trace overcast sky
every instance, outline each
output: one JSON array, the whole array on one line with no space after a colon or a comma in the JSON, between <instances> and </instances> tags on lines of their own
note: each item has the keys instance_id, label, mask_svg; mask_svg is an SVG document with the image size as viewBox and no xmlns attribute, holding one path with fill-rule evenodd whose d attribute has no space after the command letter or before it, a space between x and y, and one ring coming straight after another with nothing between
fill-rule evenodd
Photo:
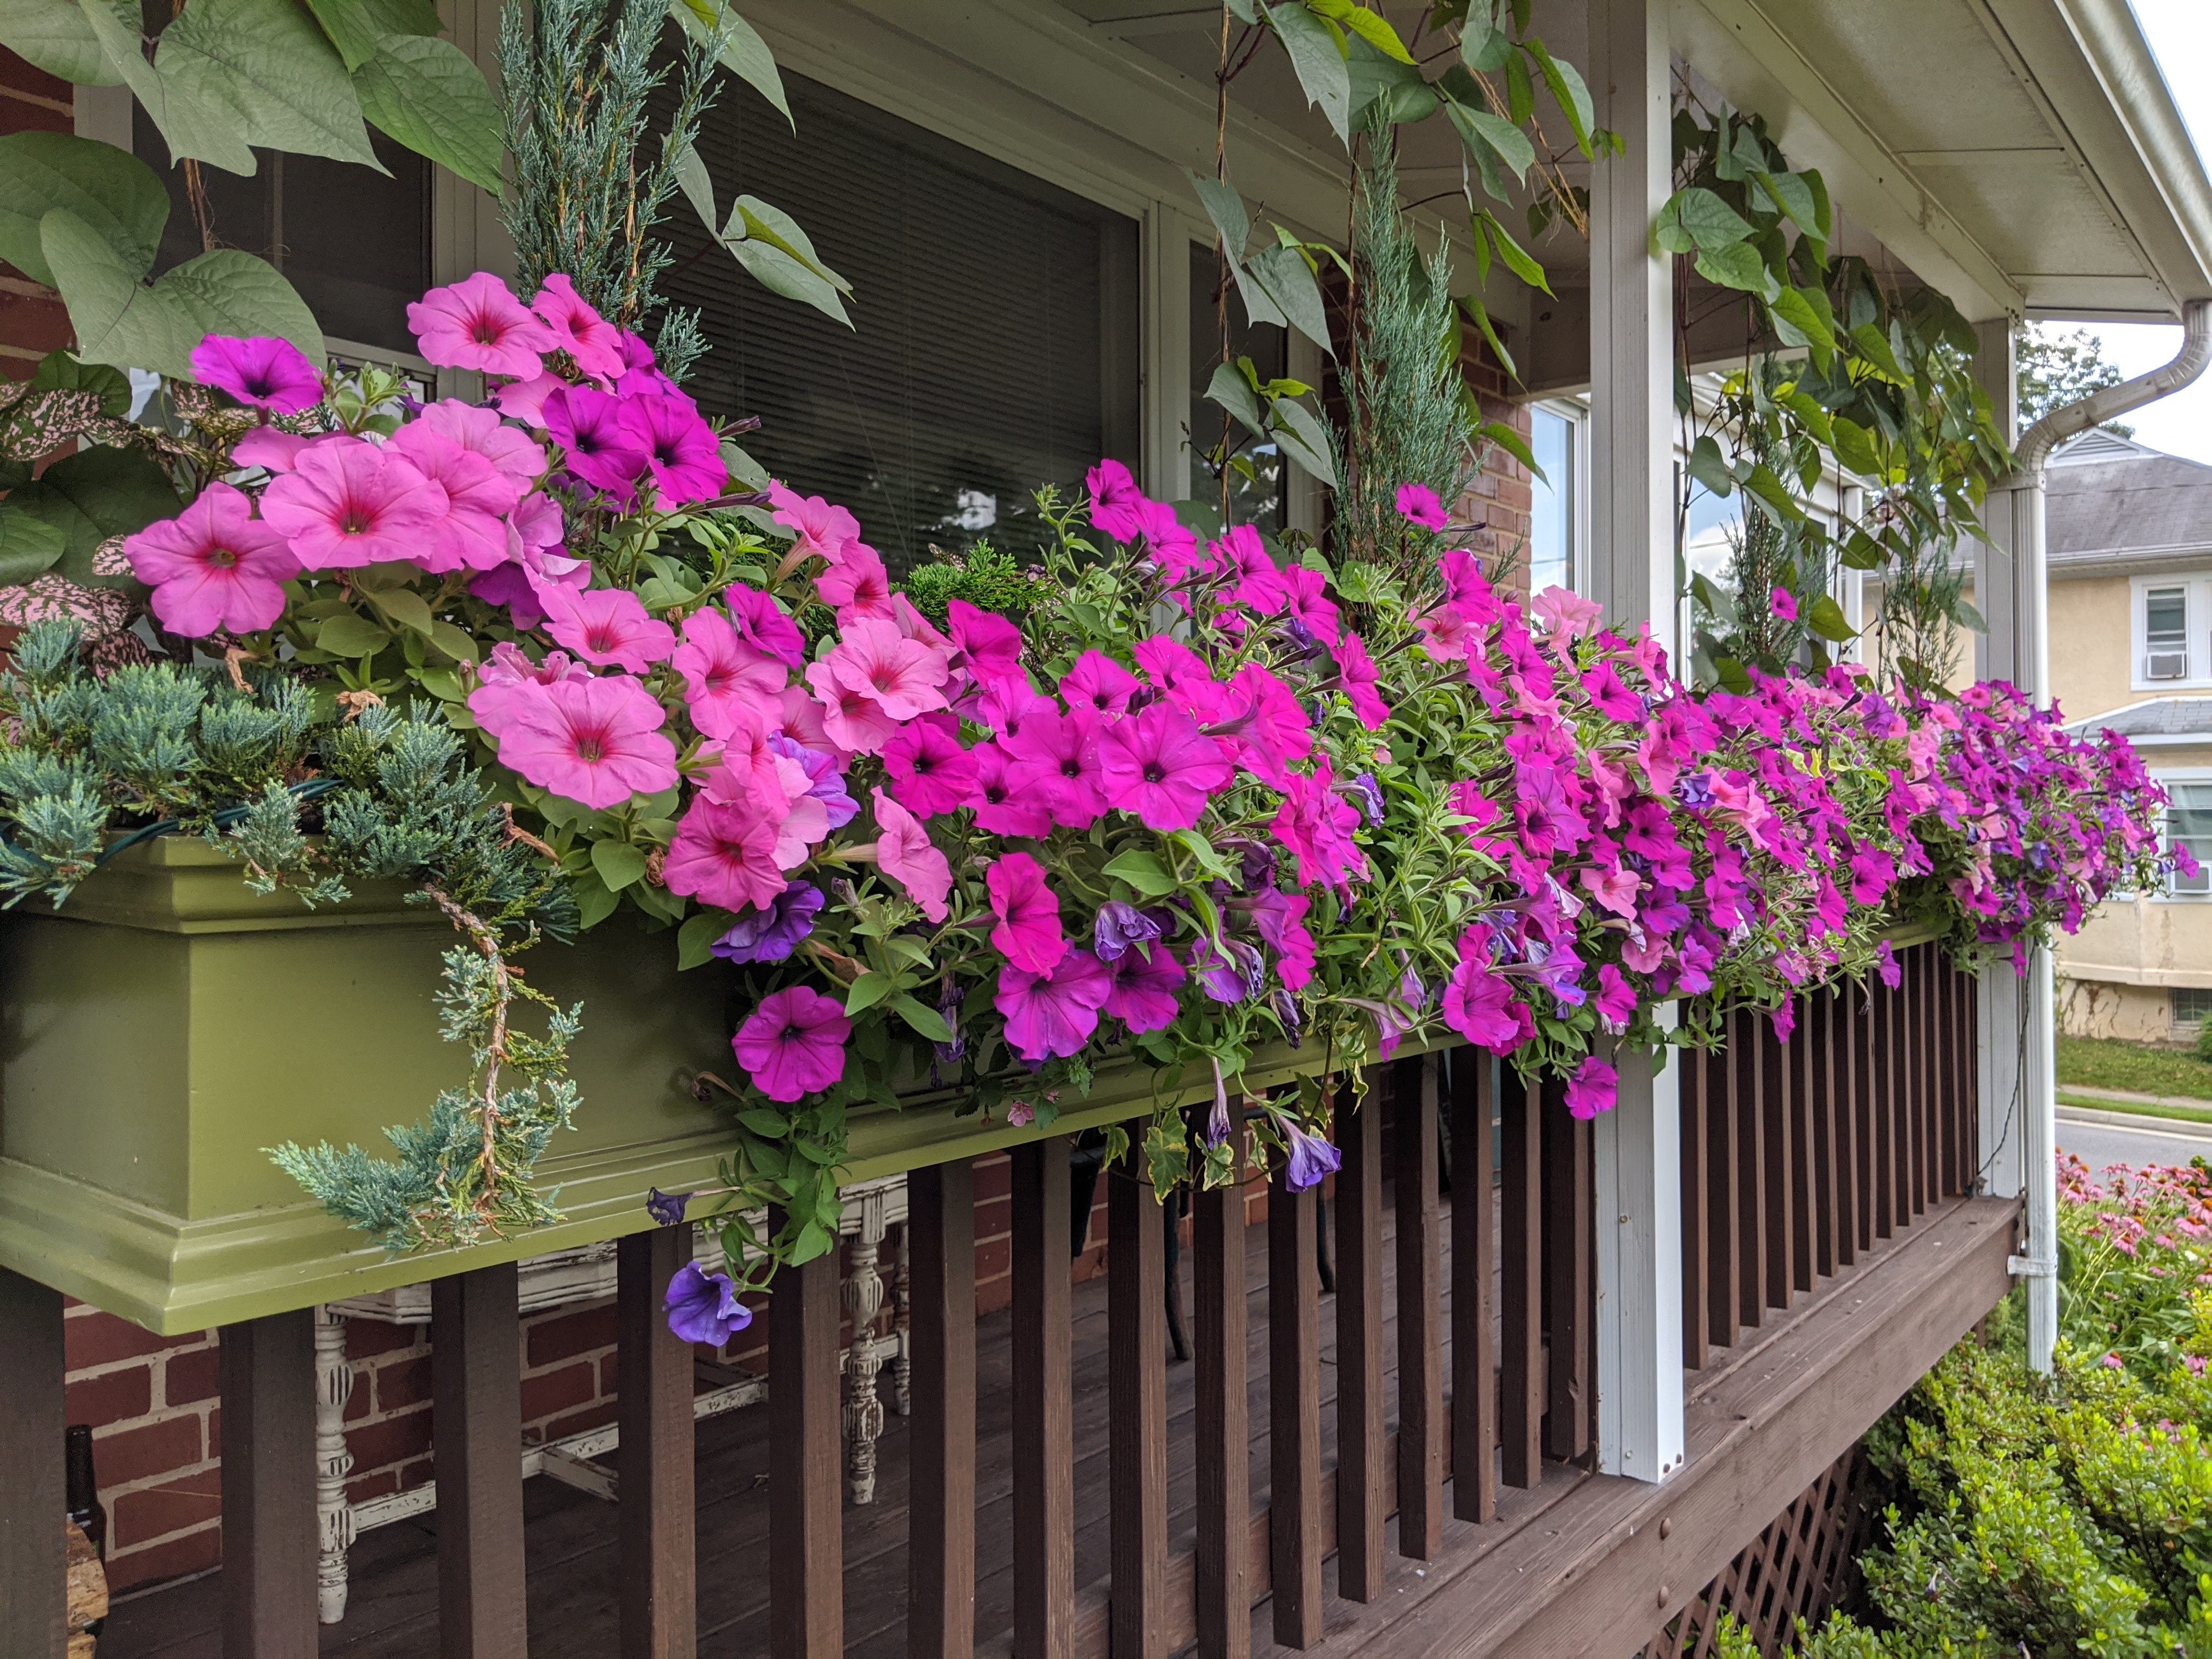
<instances>
[{"instance_id":1,"label":"overcast sky","mask_svg":"<svg viewBox=\"0 0 2212 1659\"><path fill-rule=\"evenodd\" d=\"M2200 152L2212 165L2212 78L2203 70L2212 60L2212 6L2204 0L2131 0L2132 6L2164 70L2166 77ZM2125 417L2139 441L2168 452L2212 464L2212 374L2191 387ZM2179 326L2103 325L2093 330L2103 339L2106 356L2129 375L2144 373L2170 360L2179 346Z\"/></svg>"}]
</instances>

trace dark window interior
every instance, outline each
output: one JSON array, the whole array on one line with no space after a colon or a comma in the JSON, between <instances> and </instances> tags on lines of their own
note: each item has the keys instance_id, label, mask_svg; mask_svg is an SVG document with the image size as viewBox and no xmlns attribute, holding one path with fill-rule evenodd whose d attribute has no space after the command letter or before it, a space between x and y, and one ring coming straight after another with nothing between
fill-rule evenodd
<instances>
[{"instance_id":1,"label":"dark window interior","mask_svg":"<svg viewBox=\"0 0 2212 1659\"><path fill-rule=\"evenodd\" d=\"M1273 442L1260 444L1205 395L1223 356L1218 299L1220 294L1218 253L1209 246L1193 245L1190 263L1191 404L1188 433L1191 450L1190 487L1194 495L1218 507L1220 489L1199 454L1217 451L1226 430L1237 453L1250 464L1251 476L1231 470L1229 522L1250 524L1264 536L1278 535L1285 524L1287 482L1285 470ZM1280 325L1249 324L1233 287L1227 298L1231 356L1249 357L1262 381L1287 375L1287 335Z\"/></svg>"},{"instance_id":2,"label":"dark window interior","mask_svg":"<svg viewBox=\"0 0 2212 1659\"><path fill-rule=\"evenodd\" d=\"M672 304L698 308L711 347L687 386L709 415L760 416L747 450L793 488L847 505L895 574L927 557L929 545L961 548L981 540L1019 552L1038 543L1030 491L1047 482L1079 491L1084 471L1103 454L1136 464L1140 434L1136 222L812 82L784 76L798 134L756 94L731 84L707 118L698 142L724 216L738 193L751 193L793 216L825 262L854 285L851 329L757 285L706 233L689 204L675 201L664 226L676 259L659 287Z\"/></svg>"}]
</instances>

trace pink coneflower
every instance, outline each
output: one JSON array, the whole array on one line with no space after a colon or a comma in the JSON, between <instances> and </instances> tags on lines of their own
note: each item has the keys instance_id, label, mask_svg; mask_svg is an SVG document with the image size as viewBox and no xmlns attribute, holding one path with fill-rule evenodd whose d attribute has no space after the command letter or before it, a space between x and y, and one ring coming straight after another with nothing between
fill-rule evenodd
<instances>
[{"instance_id":1,"label":"pink coneflower","mask_svg":"<svg viewBox=\"0 0 2212 1659\"><path fill-rule=\"evenodd\" d=\"M1140 1034L1166 1029L1178 1017L1180 989L1188 977L1186 970L1164 942L1156 940L1146 946L1127 949L1111 964L1112 985L1101 1012L1122 1020L1133 1033Z\"/></svg>"},{"instance_id":2,"label":"pink coneflower","mask_svg":"<svg viewBox=\"0 0 2212 1659\"><path fill-rule=\"evenodd\" d=\"M1234 526L1211 550L1226 561L1237 574L1234 599L1259 616L1272 616L1282 610L1289 594L1280 570L1267 550L1257 532L1249 525Z\"/></svg>"},{"instance_id":3,"label":"pink coneflower","mask_svg":"<svg viewBox=\"0 0 2212 1659\"><path fill-rule=\"evenodd\" d=\"M281 415L291 415L314 407L323 398L322 379L310 360L287 340L268 337L243 337L209 335L191 350L190 359L193 375L200 383L225 392L241 402Z\"/></svg>"},{"instance_id":4,"label":"pink coneflower","mask_svg":"<svg viewBox=\"0 0 2212 1659\"><path fill-rule=\"evenodd\" d=\"M1376 690L1380 676L1359 635L1347 631L1342 635L1335 652L1340 674L1340 686L1362 724L1369 730L1379 730L1388 720L1389 710Z\"/></svg>"},{"instance_id":5,"label":"pink coneflower","mask_svg":"<svg viewBox=\"0 0 2212 1659\"><path fill-rule=\"evenodd\" d=\"M788 879L776 860L778 826L746 804L714 801L702 795L692 800L672 842L662 874L671 893L696 898L704 905L738 913L750 906L769 907L785 890Z\"/></svg>"},{"instance_id":6,"label":"pink coneflower","mask_svg":"<svg viewBox=\"0 0 2212 1659\"><path fill-rule=\"evenodd\" d=\"M872 696L841 684L829 663L818 661L807 664L803 675L823 708L822 722L824 734L840 750L848 755L880 752L901 725Z\"/></svg>"},{"instance_id":7,"label":"pink coneflower","mask_svg":"<svg viewBox=\"0 0 2212 1659\"><path fill-rule=\"evenodd\" d=\"M942 688L949 675L946 653L905 637L894 623L861 617L844 626L840 641L824 660L837 684L871 699L894 721L903 721L947 704Z\"/></svg>"},{"instance_id":8,"label":"pink coneflower","mask_svg":"<svg viewBox=\"0 0 2212 1659\"><path fill-rule=\"evenodd\" d=\"M941 712L908 722L885 747L883 755L893 795L904 808L923 819L949 811L964 804L975 790L978 775L977 761L958 742L957 719Z\"/></svg>"},{"instance_id":9,"label":"pink coneflower","mask_svg":"<svg viewBox=\"0 0 2212 1659\"><path fill-rule=\"evenodd\" d=\"M643 453L657 489L656 507L663 511L716 497L723 492L729 477L714 432L699 416L690 398L679 394L629 397L622 403L621 422Z\"/></svg>"},{"instance_id":10,"label":"pink coneflower","mask_svg":"<svg viewBox=\"0 0 2212 1659\"><path fill-rule=\"evenodd\" d=\"M310 570L357 568L374 562L408 559L427 552L448 508L445 492L405 459L357 438L332 438L301 451L292 471L274 478L261 498L262 518L285 536L301 567Z\"/></svg>"},{"instance_id":11,"label":"pink coneflower","mask_svg":"<svg viewBox=\"0 0 2212 1659\"><path fill-rule=\"evenodd\" d=\"M626 366L620 331L608 323L577 293L570 278L564 272L546 276L530 307L552 333L555 348L566 352L585 374L611 381L625 373Z\"/></svg>"},{"instance_id":12,"label":"pink coneflower","mask_svg":"<svg viewBox=\"0 0 2212 1659\"><path fill-rule=\"evenodd\" d=\"M465 568L480 571L494 568L509 557L508 527L503 520L519 503L522 489L514 480L500 472L489 460L418 421L402 427L387 445L387 452L402 455L447 494L449 512L436 529L428 549L416 554L416 562L433 574Z\"/></svg>"},{"instance_id":13,"label":"pink coneflower","mask_svg":"<svg viewBox=\"0 0 2212 1659\"><path fill-rule=\"evenodd\" d=\"M769 595L741 583L733 583L721 594L732 624L741 639L755 650L796 669L805 661L805 641L794 623Z\"/></svg>"},{"instance_id":14,"label":"pink coneflower","mask_svg":"<svg viewBox=\"0 0 2212 1659\"><path fill-rule=\"evenodd\" d=\"M789 682L788 666L750 647L720 611L709 605L694 613L684 622L683 644L674 649L672 660L685 683L685 701L695 725L706 738L728 738L741 718L755 710L773 709L780 719L781 694Z\"/></svg>"},{"instance_id":15,"label":"pink coneflower","mask_svg":"<svg viewBox=\"0 0 2212 1659\"><path fill-rule=\"evenodd\" d=\"M526 381L542 374L542 353L554 349L558 343L553 331L526 309L498 276L479 271L456 283L431 290L406 307L408 326L417 339L423 356L437 366L465 368Z\"/></svg>"},{"instance_id":16,"label":"pink coneflower","mask_svg":"<svg viewBox=\"0 0 2212 1659\"><path fill-rule=\"evenodd\" d=\"M1002 747L988 740L969 751L977 769L975 788L964 804L974 810L976 827L992 835L1042 839L1048 834L1053 824L1049 814L1033 795L1025 795L1017 788L1010 775L1012 766Z\"/></svg>"},{"instance_id":17,"label":"pink coneflower","mask_svg":"<svg viewBox=\"0 0 2212 1659\"><path fill-rule=\"evenodd\" d=\"M1323 643L1334 646L1339 639L1340 623L1337 607L1325 595L1325 580L1320 573L1303 566L1293 566L1281 573L1289 615Z\"/></svg>"},{"instance_id":18,"label":"pink coneflower","mask_svg":"<svg viewBox=\"0 0 2212 1659\"><path fill-rule=\"evenodd\" d=\"M562 386L544 398L542 411L548 432L562 447L565 466L580 480L626 506L633 500L635 481L647 469L648 452L623 420L623 403L592 386Z\"/></svg>"},{"instance_id":19,"label":"pink coneflower","mask_svg":"<svg viewBox=\"0 0 2212 1659\"><path fill-rule=\"evenodd\" d=\"M546 593L547 631L552 638L585 660L600 666L617 666L638 674L670 658L677 648L674 630L666 623L650 617L636 595L623 589L576 590L560 588Z\"/></svg>"},{"instance_id":20,"label":"pink coneflower","mask_svg":"<svg viewBox=\"0 0 2212 1659\"><path fill-rule=\"evenodd\" d=\"M824 569L817 578L816 587L822 599L837 611L841 625L856 618L890 619L892 612L892 599L887 571L876 552L866 544L856 541L848 544L839 562Z\"/></svg>"},{"instance_id":21,"label":"pink coneflower","mask_svg":"<svg viewBox=\"0 0 2212 1659\"><path fill-rule=\"evenodd\" d=\"M635 793L654 793L677 786L675 744L662 731L665 712L637 680L625 675L565 680L514 698L512 725L498 743L499 761L536 785L596 811L623 804Z\"/></svg>"},{"instance_id":22,"label":"pink coneflower","mask_svg":"<svg viewBox=\"0 0 2212 1659\"><path fill-rule=\"evenodd\" d=\"M879 834L877 842L878 867L884 874L898 883L932 922L943 922L950 914L946 901L952 883L950 865L944 853L934 846L921 821L878 787L871 792Z\"/></svg>"},{"instance_id":23,"label":"pink coneflower","mask_svg":"<svg viewBox=\"0 0 2212 1659\"><path fill-rule=\"evenodd\" d=\"M1018 732L1000 736L1000 744L1012 761L1006 781L1018 795L1034 791L1036 801L1061 827L1086 830L1106 808L1099 759L1099 721L1085 710L1065 714L1042 712L1024 719Z\"/></svg>"},{"instance_id":24,"label":"pink coneflower","mask_svg":"<svg viewBox=\"0 0 2212 1659\"><path fill-rule=\"evenodd\" d=\"M1068 949L1060 925L1059 899L1046 884L1043 868L1028 854L1012 853L1000 856L985 874L992 910L1000 921L990 935L991 943L1018 968L1037 975L1049 972Z\"/></svg>"},{"instance_id":25,"label":"pink coneflower","mask_svg":"<svg viewBox=\"0 0 2212 1659\"><path fill-rule=\"evenodd\" d=\"M1012 965L1001 969L994 1002L1005 1018L1005 1039L1020 1058L1035 1063L1079 1054L1096 1030L1101 1010L1111 992L1113 981L1106 966L1087 951L1068 951L1049 972L1034 972Z\"/></svg>"},{"instance_id":26,"label":"pink coneflower","mask_svg":"<svg viewBox=\"0 0 2212 1659\"><path fill-rule=\"evenodd\" d=\"M1148 828L1164 832L1196 826L1210 796L1229 787L1234 771L1219 744L1203 734L1191 716L1169 704L1155 702L1133 715L1106 726L1099 738L1099 769L1107 805L1137 816Z\"/></svg>"},{"instance_id":27,"label":"pink coneflower","mask_svg":"<svg viewBox=\"0 0 2212 1659\"><path fill-rule=\"evenodd\" d=\"M733 1036L732 1048L739 1065L769 1098L788 1103L829 1087L843 1075L852 1026L841 1004L806 986L793 986L770 994Z\"/></svg>"},{"instance_id":28,"label":"pink coneflower","mask_svg":"<svg viewBox=\"0 0 2212 1659\"><path fill-rule=\"evenodd\" d=\"M1126 465L1109 459L1102 460L1086 474L1086 485L1091 501L1090 516L1093 526L1114 540L1126 544L1133 542L1145 527L1140 505L1146 501Z\"/></svg>"},{"instance_id":29,"label":"pink coneflower","mask_svg":"<svg viewBox=\"0 0 2212 1659\"><path fill-rule=\"evenodd\" d=\"M1131 696L1143 683L1121 664L1100 652L1091 649L1082 653L1062 678L1059 690L1069 709L1083 708L1102 715L1121 716L1127 711Z\"/></svg>"},{"instance_id":30,"label":"pink coneflower","mask_svg":"<svg viewBox=\"0 0 2212 1659\"><path fill-rule=\"evenodd\" d=\"M818 496L802 497L780 482L771 481L768 493L774 508L773 518L796 532L791 553L794 560L811 555L821 557L833 567L842 562L850 548L860 544L859 524L850 512Z\"/></svg>"},{"instance_id":31,"label":"pink coneflower","mask_svg":"<svg viewBox=\"0 0 2212 1659\"><path fill-rule=\"evenodd\" d=\"M498 410L477 406L448 398L427 405L413 424L425 428L483 457L520 490L526 490L544 475L549 462L543 448L526 434L504 422Z\"/></svg>"},{"instance_id":32,"label":"pink coneflower","mask_svg":"<svg viewBox=\"0 0 2212 1659\"><path fill-rule=\"evenodd\" d=\"M272 627L286 604L282 583L300 571L281 534L252 519L251 501L238 489L217 481L174 519L158 522L126 538L122 548L138 579L154 586L150 605L165 631L185 637L201 638L222 628L243 634Z\"/></svg>"},{"instance_id":33,"label":"pink coneflower","mask_svg":"<svg viewBox=\"0 0 2212 1659\"><path fill-rule=\"evenodd\" d=\"M1415 482L1400 485L1395 495L1395 510L1411 524L1432 532L1442 532L1449 523L1448 514L1437 492L1427 486Z\"/></svg>"},{"instance_id":34,"label":"pink coneflower","mask_svg":"<svg viewBox=\"0 0 2212 1659\"><path fill-rule=\"evenodd\" d=\"M1019 629L1002 617L981 611L963 599L954 599L948 604L948 628L951 638L963 659L963 665L972 680L988 688L1024 675L1020 661L1022 638Z\"/></svg>"}]
</instances>

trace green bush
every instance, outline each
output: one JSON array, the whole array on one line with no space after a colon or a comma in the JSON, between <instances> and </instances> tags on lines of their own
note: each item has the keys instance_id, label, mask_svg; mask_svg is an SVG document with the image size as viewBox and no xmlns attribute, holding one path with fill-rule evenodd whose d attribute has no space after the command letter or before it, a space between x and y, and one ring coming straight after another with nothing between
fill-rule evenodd
<instances>
[{"instance_id":1,"label":"green bush","mask_svg":"<svg viewBox=\"0 0 2212 1659\"><path fill-rule=\"evenodd\" d=\"M947 552L933 546L933 561L915 567L902 583L902 589L924 617L940 629L947 625L949 603L960 599L987 612L1003 616L1018 623L1037 603L1046 589L1042 573L1019 566L1012 554L994 548L988 542L980 542L965 552Z\"/></svg>"}]
</instances>

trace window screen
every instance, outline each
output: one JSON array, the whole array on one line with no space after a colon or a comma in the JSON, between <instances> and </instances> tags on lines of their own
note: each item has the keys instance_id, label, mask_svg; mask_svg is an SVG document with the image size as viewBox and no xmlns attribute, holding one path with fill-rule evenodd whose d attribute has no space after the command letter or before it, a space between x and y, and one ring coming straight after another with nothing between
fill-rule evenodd
<instances>
[{"instance_id":1,"label":"window screen","mask_svg":"<svg viewBox=\"0 0 2212 1659\"><path fill-rule=\"evenodd\" d=\"M1218 254L1211 246L1193 245L1190 266L1191 404L1187 436L1190 451L1190 487L1194 496L1218 504L1219 489L1201 454L1218 453L1226 430L1232 454L1244 464L1230 471L1230 522L1250 524L1264 536L1278 535L1285 524L1288 478L1274 443L1259 441L1205 396L1222 359ZM1240 298L1232 291L1227 298L1231 356L1249 357L1262 381L1287 376L1287 335L1279 325L1249 325Z\"/></svg>"},{"instance_id":2,"label":"window screen","mask_svg":"<svg viewBox=\"0 0 2212 1659\"><path fill-rule=\"evenodd\" d=\"M2147 590L2144 599L2145 617L2146 676L2154 678L2179 678L2186 677L2188 642L2186 589L2180 587Z\"/></svg>"},{"instance_id":3,"label":"window screen","mask_svg":"<svg viewBox=\"0 0 2212 1659\"><path fill-rule=\"evenodd\" d=\"M1532 410L1531 448L1543 475L1531 479L1532 501L1528 554L1529 588L1532 593L1553 586L1576 590L1578 580L1575 555L1579 527L1576 465L1576 422L1560 411L1539 406Z\"/></svg>"},{"instance_id":4,"label":"window screen","mask_svg":"<svg viewBox=\"0 0 2212 1659\"><path fill-rule=\"evenodd\" d=\"M2212 1015L2212 989L2176 988L2171 990L2171 1022L2174 1034L2179 1036L2196 1036L2208 1015Z\"/></svg>"},{"instance_id":5,"label":"window screen","mask_svg":"<svg viewBox=\"0 0 2212 1659\"><path fill-rule=\"evenodd\" d=\"M2168 836L2171 843L2186 847L2201 867L2199 875L2186 878L2177 872L2170 879L2172 891L2199 893L2212 891L2212 782L2177 782L2169 784Z\"/></svg>"},{"instance_id":6,"label":"window screen","mask_svg":"<svg viewBox=\"0 0 2212 1659\"><path fill-rule=\"evenodd\" d=\"M660 289L674 305L697 307L710 344L686 386L709 415L762 418L746 449L793 488L847 505L895 574L927 557L931 543L952 550L982 539L1018 552L1036 546L1040 534L1030 494L1043 483L1079 491L1085 471L1103 454L1137 465L1139 428L1136 222L819 85L789 73L783 76L798 134L759 96L732 86L707 117L697 143L724 213L737 193L750 192L793 215L823 261L853 284L850 331L803 304L771 295L743 272L679 199L664 226L676 258ZM664 121L672 88L658 94Z\"/></svg>"},{"instance_id":7,"label":"window screen","mask_svg":"<svg viewBox=\"0 0 2212 1659\"><path fill-rule=\"evenodd\" d=\"M204 164L198 169L213 244L249 252L270 260L297 289L326 335L359 344L412 353L416 347L405 325L405 307L429 285L430 181L428 162L372 130L371 142L389 177L356 163L256 149L259 170L246 178ZM188 196L184 167L170 165L167 145L143 109L134 108L134 153L166 178L172 206L157 258L157 273L205 252L200 225Z\"/></svg>"}]
</instances>

